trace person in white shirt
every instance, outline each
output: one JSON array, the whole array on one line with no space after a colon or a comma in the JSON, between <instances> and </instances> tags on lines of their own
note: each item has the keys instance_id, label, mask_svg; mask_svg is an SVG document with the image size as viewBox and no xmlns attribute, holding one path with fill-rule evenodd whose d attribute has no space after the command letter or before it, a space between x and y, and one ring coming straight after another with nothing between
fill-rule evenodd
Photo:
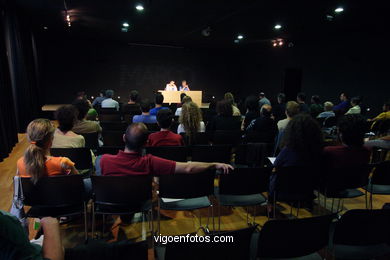
<instances>
[{"instance_id":1,"label":"person in white shirt","mask_svg":"<svg viewBox=\"0 0 390 260\"><path fill-rule=\"evenodd\" d=\"M188 136L192 137L198 132L205 132L205 125L202 119L202 115L201 111L197 105L193 102L185 102L182 107L182 111L179 120L180 123L177 130L177 134L184 133Z\"/></svg>"},{"instance_id":2,"label":"person in white shirt","mask_svg":"<svg viewBox=\"0 0 390 260\"><path fill-rule=\"evenodd\" d=\"M101 106L101 108L115 108L118 112L119 110L119 103L112 98L114 95L114 91L112 90L107 90L105 94L106 94L106 99L102 101Z\"/></svg>"},{"instance_id":3,"label":"person in white shirt","mask_svg":"<svg viewBox=\"0 0 390 260\"><path fill-rule=\"evenodd\" d=\"M359 97L355 97L351 99L351 107L345 114L345 115L352 114L361 114L361 109L359 105L360 103L360 99Z\"/></svg>"},{"instance_id":4,"label":"person in white shirt","mask_svg":"<svg viewBox=\"0 0 390 260\"><path fill-rule=\"evenodd\" d=\"M171 82L166 85L165 91L175 91L179 90L177 88L177 86L176 86L174 81L169 81Z\"/></svg>"}]
</instances>

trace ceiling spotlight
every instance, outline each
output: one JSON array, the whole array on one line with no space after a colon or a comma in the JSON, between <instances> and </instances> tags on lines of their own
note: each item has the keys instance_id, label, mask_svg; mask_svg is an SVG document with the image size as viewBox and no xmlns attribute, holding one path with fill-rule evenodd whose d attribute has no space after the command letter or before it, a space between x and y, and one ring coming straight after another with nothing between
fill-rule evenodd
<instances>
[{"instance_id":1,"label":"ceiling spotlight","mask_svg":"<svg viewBox=\"0 0 390 260\"><path fill-rule=\"evenodd\" d=\"M283 27L279 24L276 24L274 27L274 29L278 30L282 28Z\"/></svg>"},{"instance_id":2,"label":"ceiling spotlight","mask_svg":"<svg viewBox=\"0 0 390 260\"><path fill-rule=\"evenodd\" d=\"M282 47L284 44L284 40L282 38L278 38L271 41L273 47Z\"/></svg>"},{"instance_id":3,"label":"ceiling spotlight","mask_svg":"<svg viewBox=\"0 0 390 260\"><path fill-rule=\"evenodd\" d=\"M48 30L48 27L46 26L43 27L44 30Z\"/></svg>"},{"instance_id":4,"label":"ceiling spotlight","mask_svg":"<svg viewBox=\"0 0 390 260\"><path fill-rule=\"evenodd\" d=\"M276 47L278 45L276 44L278 43L274 42L272 43L273 47Z\"/></svg>"},{"instance_id":5,"label":"ceiling spotlight","mask_svg":"<svg viewBox=\"0 0 390 260\"><path fill-rule=\"evenodd\" d=\"M343 7L339 7L334 10L336 14L337 13L340 13L344 11Z\"/></svg>"},{"instance_id":6,"label":"ceiling spotlight","mask_svg":"<svg viewBox=\"0 0 390 260\"><path fill-rule=\"evenodd\" d=\"M209 27L206 28L201 31L201 34L206 37L210 36L211 32L211 28Z\"/></svg>"},{"instance_id":7,"label":"ceiling spotlight","mask_svg":"<svg viewBox=\"0 0 390 260\"><path fill-rule=\"evenodd\" d=\"M280 46L282 46L284 44L283 41L279 41L278 44Z\"/></svg>"},{"instance_id":8,"label":"ceiling spotlight","mask_svg":"<svg viewBox=\"0 0 390 260\"><path fill-rule=\"evenodd\" d=\"M137 6L135 7L137 11L143 11L144 10L144 6L141 4L137 4L139 5L135 5Z\"/></svg>"},{"instance_id":9,"label":"ceiling spotlight","mask_svg":"<svg viewBox=\"0 0 390 260\"><path fill-rule=\"evenodd\" d=\"M124 24L123 22L123 27L129 27L129 23L125 22Z\"/></svg>"},{"instance_id":10,"label":"ceiling spotlight","mask_svg":"<svg viewBox=\"0 0 390 260\"><path fill-rule=\"evenodd\" d=\"M237 36L237 39L241 40L242 38L243 40L244 36L240 34L240 35Z\"/></svg>"}]
</instances>

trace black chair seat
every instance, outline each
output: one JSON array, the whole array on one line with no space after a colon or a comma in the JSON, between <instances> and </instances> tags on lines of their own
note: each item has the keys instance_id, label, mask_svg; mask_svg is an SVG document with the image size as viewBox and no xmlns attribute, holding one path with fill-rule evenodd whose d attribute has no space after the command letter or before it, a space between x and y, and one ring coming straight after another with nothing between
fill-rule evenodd
<instances>
[{"instance_id":1,"label":"black chair seat","mask_svg":"<svg viewBox=\"0 0 390 260\"><path fill-rule=\"evenodd\" d=\"M373 194L390 195L390 185L383 185L376 184L372 185L369 185L366 187L364 189Z\"/></svg>"},{"instance_id":2,"label":"black chair seat","mask_svg":"<svg viewBox=\"0 0 390 260\"><path fill-rule=\"evenodd\" d=\"M54 207L41 207L35 206L30 208L30 210L26 213L28 217L36 218L40 218L48 216L56 218L59 217L63 217L75 215L79 215L84 210L82 205L73 205L75 206Z\"/></svg>"},{"instance_id":3,"label":"black chair seat","mask_svg":"<svg viewBox=\"0 0 390 260\"><path fill-rule=\"evenodd\" d=\"M259 194L254 194L250 195L218 195L218 199L221 205L224 206L247 206L260 205L266 202L267 201L265 197L263 195Z\"/></svg>"},{"instance_id":4,"label":"black chair seat","mask_svg":"<svg viewBox=\"0 0 390 260\"><path fill-rule=\"evenodd\" d=\"M390 254L390 246L386 244L381 244L367 246L363 246L343 245L334 245L336 246L330 248L331 251L333 251L335 256L339 259L371 259L389 254Z\"/></svg>"},{"instance_id":5,"label":"black chair seat","mask_svg":"<svg viewBox=\"0 0 390 260\"><path fill-rule=\"evenodd\" d=\"M327 191L326 196L329 198L352 198L359 197L364 195L364 193L357 189L344 189L346 190L338 191Z\"/></svg>"},{"instance_id":6,"label":"black chair seat","mask_svg":"<svg viewBox=\"0 0 390 260\"><path fill-rule=\"evenodd\" d=\"M126 215L139 212L144 212L149 211L152 207L152 201L150 200L148 201L147 201L143 204L122 205L121 206L117 205L100 204L97 202L95 202L95 214L100 214L121 215Z\"/></svg>"},{"instance_id":7,"label":"black chair seat","mask_svg":"<svg viewBox=\"0 0 390 260\"><path fill-rule=\"evenodd\" d=\"M163 202L162 198L161 200L160 198L160 205L161 209L168 210L175 210L179 211L184 210L182 211L188 210L192 210L209 207L211 206L211 202L207 196L203 196L203 197L187 199L180 200L169 202Z\"/></svg>"}]
</instances>

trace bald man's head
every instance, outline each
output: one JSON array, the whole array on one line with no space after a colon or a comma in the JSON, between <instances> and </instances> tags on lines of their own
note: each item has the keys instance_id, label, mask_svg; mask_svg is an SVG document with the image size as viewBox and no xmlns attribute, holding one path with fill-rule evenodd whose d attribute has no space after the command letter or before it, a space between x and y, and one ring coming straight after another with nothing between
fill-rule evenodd
<instances>
[{"instance_id":1,"label":"bald man's head","mask_svg":"<svg viewBox=\"0 0 390 260\"><path fill-rule=\"evenodd\" d=\"M134 123L127 127L126 134L125 132L124 137L123 136L126 146L127 149L133 151L137 151L141 150L146 143L148 136L148 130L145 124L141 123Z\"/></svg>"}]
</instances>

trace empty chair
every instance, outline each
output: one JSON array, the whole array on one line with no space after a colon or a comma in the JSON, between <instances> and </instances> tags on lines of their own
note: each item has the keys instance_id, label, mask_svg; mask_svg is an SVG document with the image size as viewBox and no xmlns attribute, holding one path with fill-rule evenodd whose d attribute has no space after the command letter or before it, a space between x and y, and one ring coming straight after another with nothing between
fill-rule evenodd
<instances>
[{"instance_id":1,"label":"empty chair","mask_svg":"<svg viewBox=\"0 0 390 260\"><path fill-rule=\"evenodd\" d=\"M370 210L357 209L347 211L333 227L331 234L331 241L329 246L331 251L337 259L371 259L389 254L390 254L390 210Z\"/></svg>"},{"instance_id":2,"label":"empty chair","mask_svg":"<svg viewBox=\"0 0 390 260\"><path fill-rule=\"evenodd\" d=\"M324 216L300 219L280 220L271 220L265 223L260 232L258 240L257 256L261 259L282 259L295 258L304 260L307 259L322 259L316 252L328 246L329 232L330 225L335 215L326 215Z\"/></svg>"},{"instance_id":3,"label":"empty chair","mask_svg":"<svg viewBox=\"0 0 390 260\"><path fill-rule=\"evenodd\" d=\"M195 145L191 147L191 149L192 161L213 162L229 163L231 162L231 158L232 146L230 145Z\"/></svg>"},{"instance_id":4,"label":"empty chair","mask_svg":"<svg viewBox=\"0 0 390 260\"><path fill-rule=\"evenodd\" d=\"M211 170L195 174L185 174L163 175L159 176L159 188L158 211L158 234L160 234L160 209L182 211L199 209L204 208L209 208L213 206L208 197L214 193L214 185L215 171ZM214 222L214 218L213 221L213 228L215 231ZM208 220L206 227L207 230L209 221ZM201 221L201 217L200 220L200 225L202 228ZM213 217L213 209L212 211L212 219Z\"/></svg>"},{"instance_id":5,"label":"empty chair","mask_svg":"<svg viewBox=\"0 0 390 260\"><path fill-rule=\"evenodd\" d=\"M127 128L128 124L126 122L118 121L101 121L100 123L104 133L104 131L120 131L124 132Z\"/></svg>"},{"instance_id":6,"label":"empty chair","mask_svg":"<svg viewBox=\"0 0 390 260\"><path fill-rule=\"evenodd\" d=\"M140 211L143 215L151 210L152 186L152 175L133 175L135 176L91 176L92 182L93 197L92 212L93 221L92 226L92 234L94 234L95 226L95 215L103 215L103 221L105 215L129 215Z\"/></svg>"},{"instance_id":7,"label":"empty chair","mask_svg":"<svg viewBox=\"0 0 390 260\"><path fill-rule=\"evenodd\" d=\"M99 147L97 151L97 155L110 154L114 155L118 154L119 150L124 150L124 145L120 146L105 146Z\"/></svg>"},{"instance_id":8,"label":"empty chair","mask_svg":"<svg viewBox=\"0 0 390 260\"><path fill-rule=\"evenodd\" d=\"M84 137L85 141L85 147L90 149L93 150L97 150L99 146L99 142L98 137L99 134L96 132L92 133L86 133L80 134Z\"/></svg>"},{"instance_id":9,"label":"empty chair","mask_svg":"<svg viewBox=\"0 0 390 260\"><path fill-rule=\"evenodd\" d=\"M27 217L40 218L50 216L54 218L83 214L84 216L85 239L87 239L87 213L86 202L88 199L85 194L84 183L81 175L70 175L68 176L60 176L42 177L35 185L32 183L30 178L21 178L24 198L24 205L31 207L27 213Z\"/></svg>"},{"instance_id":10,"label":"empty chair","mask_svg":"<svg viewBox=\"0 0 390 260\"><path fill-rule=\"evenodd\" d=\"M233 231L213 233L209 236L210 242L201 243L200 241L205 241L205 237L198 237L198 242L192 243L188 242L176 243L167 243L167 246L156 247L157 260L178 260L185 259L189 260L208 259L212 256L216 259L250 259L250 253L251 239L256 227L252 226L247 228ZM213 239L217 238L218 239L222 237L223 235L228 241L218 241ZM188 237L184 235L183 237Z\"/></svg>"},{"instance_id":11,"label":"empty chair","mask_svg":"<svg viewBox=\"0 0 390 260\"><path fill-rule=\"evenodd\" d=\"M219 187L218 192L216 195L221 206L239 206L243 207L260 205L266 202L267 200L261 193L268 191L269 178L272 168L237 168L232 172L228 174L223 174L219 175ZM255 223L255 206L253 217L254 215L253 223ZM220 213L219 215L219 229L220 227Z\"/></svg>"},{"instance_id":12,"label":"empty chair","mask_svg":"<svg viewBox=\"0 0 390 260\"><path fill-rule=\"evenodd\" d=\"M76 169L80 170L89 169L93 169L91 152L89 148L51 148L49 153L53 156L59 156L68 157L69 159L75 163L75 165Z\"/></svg>"},{"instance_id":13,"label":"empty chair","mask_svg":"<svg viewBox=\"0 0 390 260\"><path fill-rule=\"evenodd\" d=\"M369 193L370 191L370 207L372 210L373 204L373 195L375 194L386 195L390 195L390 161L384 161L376 166L371 177L369 181L369 183L365 188Z\"/></svg>"},{"instance_id":14,"label":"empty chair","mask_svg":"<svg viewBox=\"0 0 390 260\"><path fill-rule=\"evenodd\" d=\"M235 164L238 165L246 165L252 167L264 167L267 161L266 158L272 155L273 153L273 144L265 143L249 143L247 144L242 144L237 147L235 153Z\"/></svg>"},{"instance_id":15,"label":"empty chair","mask_svg":"<svg viewBox=\"0 0 390 260\"><path fill-rule=\"evenodd\" d=\"M118 146L123 147L124 145L123 137L124 131L103 131L102 134L104 146Z\"/></svg>"},{"instance_id":16,"label":"empty chair","mask_svg":"<svg viewBox=\"0 0 390 260\"><path fill-rule=\"evenodd\" d=\"M214 131L213 134L212 140L213 144L225 144L236 145L240 143L242 139L243 133L242 131Z\"/></svg>"},{"instance_id":17,"label":"empty chair","mask_svg":"<svg viewBox=\"0 0 390 260\"><path fill-rule=\"evenodd\" d=\"M187 147L183 146L161 146L157 147L145 147L146 154L150 154L166 159L181 162L185 162L187 161L188 151Z\"/></svg>"}]
</instances>

